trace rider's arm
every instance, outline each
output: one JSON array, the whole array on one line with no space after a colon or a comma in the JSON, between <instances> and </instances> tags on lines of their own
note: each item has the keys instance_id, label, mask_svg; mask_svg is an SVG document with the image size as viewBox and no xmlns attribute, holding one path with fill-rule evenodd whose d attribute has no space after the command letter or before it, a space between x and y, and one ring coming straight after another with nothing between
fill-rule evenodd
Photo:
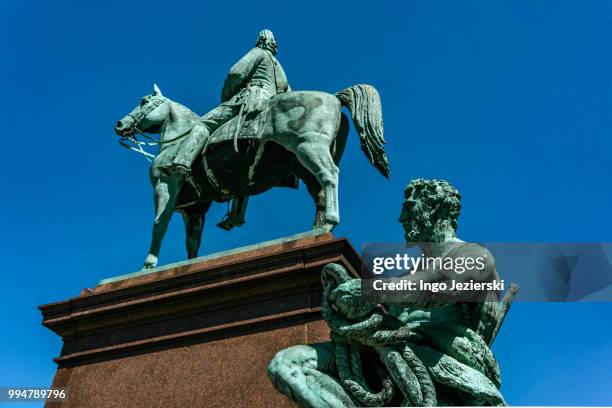
<instances>
[{"instance_id":1,"label":"rider's arm","mask_svg":"<svg viewBox=\"0 0 612 408\"><path fill-rule=\"evenodd\" d=\"M263 51L259 48L255 47L245 55L230 69L223 86L221 97L221 103L225 102L232 98L241 88L246 81L252 76L257 66L263 59Z\"/></svg>"},{"instance_id":2,"label":"rider's arm","mask_svg":"<svg viewBox=\"0 0 612 408\"><path fill-rule=\"evenodd\" d=\"M291 88L288 82L285 72L280 63L276 63L276 69L277 79L276 83L277 89L277 93L287 92L291 91Z\"/></svg>"}]
</instances>

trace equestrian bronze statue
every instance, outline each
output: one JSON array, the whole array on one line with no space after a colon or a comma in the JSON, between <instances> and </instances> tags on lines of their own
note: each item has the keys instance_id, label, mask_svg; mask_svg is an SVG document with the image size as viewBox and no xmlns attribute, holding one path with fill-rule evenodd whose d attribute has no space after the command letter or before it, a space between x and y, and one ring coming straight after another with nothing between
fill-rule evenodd
<instances>
[{"instance_id":1,"label":"equestrian bronze statue","mask_svg":"<svg viewBox=\"0 0 612 408\"><path fill-rule=\"evenodd\" d=\"M340 222L338 197L339 165L349 132L348 119L341 109L344 105L350 112L364 152L367 158L385 177L389 176L388 160L384 150L383 123L380 97L375 88L369 85L355 85L335 94L315 91L290 91L286 78L274 56L276 45L271 50L255 51L233 67L224 87L224 101L220 107L201 117L182 105L164 96L155 84L153 94L144 97L130 113L117 122L115 130L124 142L134 142L142 152L141 143L135 135L145 135L159 145L159 154L154 158L150 170L150 178L154 191L155 213L151 246L144 265L146 269L156 266L162 240L173 212L180 212L185 222L187 235L186 244L189 259L197 256L204 224L204 217L212 202L234 201L230 222L220 226L228 229L241 223L248 197L276 187L297 187L297 181L302 180L315 203L316 213L313 228L332 229ZM261 79L271 72L274 77L267 85ZM272 33L259 33L269 40ZM247 74L241 63L252 68ZM159 134L158 140L145 134ZM225 116L219 120L221 110ZM258 80L252 77L259 72Z\"/></svg>"}]
</instances>

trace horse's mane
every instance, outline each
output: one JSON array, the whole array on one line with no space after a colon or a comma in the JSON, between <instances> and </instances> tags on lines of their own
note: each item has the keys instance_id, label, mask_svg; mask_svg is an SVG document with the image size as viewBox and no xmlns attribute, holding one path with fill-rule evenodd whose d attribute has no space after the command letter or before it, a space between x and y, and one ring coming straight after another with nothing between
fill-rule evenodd
<instances>
[{"instance_id":1,"label":"horse's mane","mask_svg":"<svg viewBox=\"0 0 612 408\"><path fill-rule=\"evenodd\" d=\"M168 98L165 98L173 104L175 108L183 113L188 114L192 116L194 120L200 118L200 116L185 106L179 103Z\"/></svg>"}]
</instances>

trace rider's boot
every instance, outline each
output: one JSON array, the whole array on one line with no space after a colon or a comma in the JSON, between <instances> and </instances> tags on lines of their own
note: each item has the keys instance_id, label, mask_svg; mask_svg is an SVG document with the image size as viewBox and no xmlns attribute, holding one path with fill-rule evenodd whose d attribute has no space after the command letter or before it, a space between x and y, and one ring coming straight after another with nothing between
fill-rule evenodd
<instances>
[{"instance_id":1,"label":"rider's boot","mask_svg":"<svg viewBox=\"0 0 612 408\"><path fill-rule=\"evenodd\" d=\"M203 148L210 133L207 125L201 122L202 126L195 128L187 138L179 143L177 154L172 161L161 169L168 175L178 174L182 175L187 183L195 190L197 197L201 197L202 193L191 172L191 166Z\"/></svg>"}]
</instances>

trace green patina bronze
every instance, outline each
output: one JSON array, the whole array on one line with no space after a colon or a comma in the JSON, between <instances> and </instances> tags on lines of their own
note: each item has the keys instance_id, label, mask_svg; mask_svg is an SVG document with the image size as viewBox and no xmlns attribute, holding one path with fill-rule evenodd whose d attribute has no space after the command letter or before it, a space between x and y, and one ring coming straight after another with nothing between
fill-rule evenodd
<instances>
[{"instance_id":1,"label":"green patina bronze","mask_svg":"<svg viewBox=\"0 0 612 408\"><path fill-rule=\"evenodd\" d=\"M323 292L322 313L331 330L331 342L296 346L280 351L269 365L268 374L276 389L301 407L402 406L433 406L506 405L499 389L501 383L499 367L490 348L518 288L513 285L502 302L497 302L497 294L492 294L494 301L474 303L453 302L452 298L442 302L413 299L384 306L365 303L362 298L360 279L351 279L341 265L329 264L322 271ZM497 274L493 258L486 249L478 245L465 243L456 237L457 219L461 209L459 192L445 181L419 179L411 182L405 191L405 199L400 218L408 243L428 242L420 245L425 256L454 257L487 255L487 264L478 279L495 278ZM425 279L431 282L442 282L448 279L448 271L422 270L403 278L418 280ZM467 281L474 278L475 271L467 270L461 277Z\"/></svg>"},{"instance_id":2,"label":"green patina bronze","mask_svg":"<svg viewBox=\"0 0 612 408\"><path fill-rule=\"evenodd\" d=\"M344 105L350 112L366 157L386 177L390 176L384 145L382 111L378 92L371 85L355 85L335 94L313 91L291 91L285 74L276 57L276 42L270 30L262 30L255 47L232 67L222 90L222 104L201 117L163 95L156 85L152 95L145 96L134 110L117 122L115 129L124 142L131 142L141 146L135 135L150 133L159 135L160 152L152 162L150 177L154 191L155 213L151 246L144 267L156 267L162 240L174 211L181 212L186 225L188 258L197 257L204 223L204 215L212 203L233 200L231 210L219 226L228 230L243 223L248 197L278 186L297 188L298 180L302 180L315 203L316 213L313 228L333 229L340 221L338 198L339 165L348 135L348 120L341 110Z\"/></svg>"}]
</instances>

